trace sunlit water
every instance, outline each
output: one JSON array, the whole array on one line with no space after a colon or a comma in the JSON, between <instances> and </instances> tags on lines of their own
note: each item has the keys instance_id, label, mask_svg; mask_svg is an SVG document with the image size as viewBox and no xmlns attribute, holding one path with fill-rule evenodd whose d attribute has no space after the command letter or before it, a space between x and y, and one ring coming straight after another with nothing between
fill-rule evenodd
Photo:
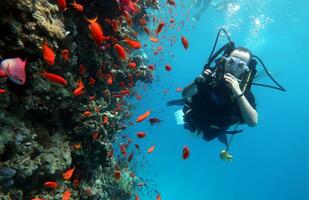
<instances>
[{"instance_id":1,"label":"sunlit water","mask_svg":"<svg viewBox=\"0 0 309 200\"><path fill-rule=\"evenodd\" d=\"M304 200L309 199L308 187L309 183L309 163L308 159L309 131L307 130L308 114L309 81L308 77L309 27L309 0L248 0L214 1L198 22L191 19L196 11L190 7L190 1L182 1L187 6L181 7L180 0L177 2L177 9L173 9L173 13L168 13L167 5L162 2L162 11L152 13L166 22L173 16L178 24L184 19L184 27L180 30L165 27L159 38L163 42L153 47L163 46L163 53L155 56L150 48L151 43L147 37L141 36L147 45L146 49L149 59L149 64L156 64L155 79L152 85L139 84L138 91L142 97L141 101L131 100L136 107L132 121L147 110L151 110L151 116L160 118L162 122L154 126L146 122L131 126L125 131L135 142L140 144L143 153L134 158L144 162L143 166L137 166L137 174L148 180L149 186L159 191L163 200L204 200L208 199L217 200L275 200L291 199ZM252 87L252 91L256 96L257 108L259 115L259 125L254 128L245 127L245 131L234 138L231 149L234 158L231 164L222 161L219 157L219 152L224 146L215 140L208 143L177 125L174 119L174 113L182 107L166 107L166 101L182 97L175 91L177 87L184 87L198 76L210 53L217 31L219 27L225 27L237 46L244 46L260 57L278 81L288 89L286 93L266 88ZM181 156L184 144L192 150L189 159L183 160ZM181 46L180 38L183 34L191 42L188 51ZM140 199L155 199L154 195L148 195L145 189L140 189ZM138 140L134 134L139 131L144 131L148 134L146 138ZM162 36L171 37L176 36L176 44L171 47L169 42ZM256 82L272 84L265 75ZM152 154L146 154L147 148L153 145L157 146ZM174 68L169 72L164 70L165 64L169 64ZM221 39L220 45L224 44L227 40Z\"/></svg>"}]
</instances>

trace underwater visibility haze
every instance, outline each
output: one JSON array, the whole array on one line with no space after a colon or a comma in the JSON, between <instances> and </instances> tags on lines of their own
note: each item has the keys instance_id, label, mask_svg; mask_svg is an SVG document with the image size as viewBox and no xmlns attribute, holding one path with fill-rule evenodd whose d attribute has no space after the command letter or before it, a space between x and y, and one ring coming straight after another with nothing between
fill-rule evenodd
<instances>
[{"instance_id":1,"label":"underwater visibility haze","mask_svg":"<svg viewBox=\"0 0 309 200\"><path fill-rule=\"evenodd\" d=\"M1 0L0 7L0 199L63 200L75 199L96 200L174 200L224 200L291 200L308 200L309 166L308 153L309 137L307 128L308 114L309 83L306 60L309 49L309 1L305 0L82 0L39 0L35 1ZM265 71L261 63L257 62L254 83L277 87L277 89L255 85L250 86L254 95L258 120L256 126L240 125L241 132L228 137L230 145L226 155L221 152L227 148L216 138L208 142L201 136L188 130L178 121L184 105L169 105L172 100L181 100L184 89L200 75L212 52L217 35L218 39L215 52L231 39L237 47L245 47L261 59L269 73Z\"/></svg>"}]
</instances>

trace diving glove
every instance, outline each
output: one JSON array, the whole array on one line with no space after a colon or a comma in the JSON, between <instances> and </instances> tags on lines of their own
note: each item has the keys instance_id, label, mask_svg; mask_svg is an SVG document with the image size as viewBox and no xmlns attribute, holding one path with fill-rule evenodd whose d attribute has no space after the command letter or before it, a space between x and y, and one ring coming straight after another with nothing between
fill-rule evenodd
<instances>
[{"instance_id":1,"label":"diving glove","mask_svg":"<svg viewBox=\"0 0 309 200\"><path fill-rule=\"evenodd\" d=\"M224 161L226 161L231 162L233 157L232 157L231 153L230 155L228 151L224 149L224 151L223 149L220 153L220 158Z\"/></svg>"}]
</instances>

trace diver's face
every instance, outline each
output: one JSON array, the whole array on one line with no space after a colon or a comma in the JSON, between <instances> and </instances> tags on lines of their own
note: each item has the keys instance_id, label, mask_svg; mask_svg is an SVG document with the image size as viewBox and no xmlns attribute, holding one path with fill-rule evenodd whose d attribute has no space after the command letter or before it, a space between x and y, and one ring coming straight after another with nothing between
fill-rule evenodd
<instances>
[{"instance_id":1,"label":"diver's face","mask_svg":"<svg viewBox=\"0 0 309 200\"><path fill-rule=\"evenodd\" d=\"M239 77L245 72L249 70L248 63L250 59L250 57L249 53L240 51L238 50L234 50L226 60L225 73L229 73L233 75L237 78L241 78Z\"/></svg>"}]
</instances>

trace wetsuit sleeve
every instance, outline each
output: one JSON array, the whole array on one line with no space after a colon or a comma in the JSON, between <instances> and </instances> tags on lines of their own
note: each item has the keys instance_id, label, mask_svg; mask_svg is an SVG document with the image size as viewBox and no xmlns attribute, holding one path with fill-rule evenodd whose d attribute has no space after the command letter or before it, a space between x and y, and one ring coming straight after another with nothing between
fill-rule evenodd
<instances>
[{"instance_id":1,"label":"wetsuit sleeve","mask_svg":"<svg viewBox=\"0 0 309 200\"><path fill-rule=\"evenodd\" d=\"M245 92L245 96L250 104L254 109L256 109L256 105L257 107L255 100L255 98L252 92L250 91L246 93Z\"/></svg>"}]
</instances>

